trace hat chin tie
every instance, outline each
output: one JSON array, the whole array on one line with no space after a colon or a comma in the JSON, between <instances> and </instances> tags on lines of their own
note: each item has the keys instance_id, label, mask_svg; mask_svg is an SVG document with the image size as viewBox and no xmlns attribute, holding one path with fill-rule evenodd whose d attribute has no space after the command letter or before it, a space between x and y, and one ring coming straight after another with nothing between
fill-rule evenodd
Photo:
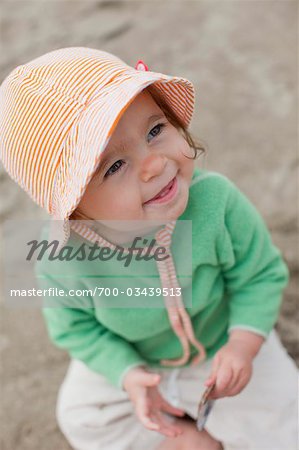
<instances>
[{"instance_id":1,"label":"hat chin tie","mask_svg":"<svg viewBox=\"0 0 299 450\"><path fill-rule=\"evenodd\" d=\"M162 365L174 367L173 366L186 364L190 356L190 350L189 341L197 349L198 353L191 361L191 365L196 365L203 361L206 357L206 352L204 346L196 339L190 317L185 309L181 295L177 295L174 297L169 295L165 297L165 302L170 322L181 343L183 350L183 357L176 359L166 359L160 361ZM158 244L166 247L168 258L163 260L158 260L157 264L161 280L161 283L163 287L167 288L166 292L172 292L170 291L181 292L176 288L180 288L176 275L176 271L170 248L171 240L171 236L175 226L175 222L173 221L166 225L164 229L157 232L155 237Z\"/></svg>"}]
</instances>

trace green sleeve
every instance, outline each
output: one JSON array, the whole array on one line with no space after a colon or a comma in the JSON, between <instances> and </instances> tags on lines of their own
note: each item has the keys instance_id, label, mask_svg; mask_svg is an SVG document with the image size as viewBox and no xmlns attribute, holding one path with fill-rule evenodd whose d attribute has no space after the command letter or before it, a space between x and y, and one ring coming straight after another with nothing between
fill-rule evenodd
<instances>
[{"instance_id":1,"label":"green sleeve","mask_svg":"<svg viewBox=\"0 0 299 450\"><path fill-rule=\"evenodd\" d=\"M96 317L94 308L74 308L61 306L59 307L46 307L42 310L49 336L53 343L58 347L67 351L71 357L79 360L86 364L89 369L105 376L112 384L123 389L122 382L123 377L129 368L139 365L146 365L146 363L141 357L130 343L108 329L99 322ZM49 287L55 287L66 290L67 282L62 285L50 277L46 276L45 278L39 278L38 283L41 289L46 289ZM56 303L62 304L59 298ZM51 302L54 303L52 298Z\"/></svg>"},{"instance_id":2,"label":"green sleeve","mask_svg":"<svg viewBox=\"0 0 299 450\"><path fill-rule=\"evenodd\" d=\"M266 337L274 326L278 318L281 303L283 296L283 290L289 281L289 272L287 266L282 258L281 253L273 243L265 222L250 200L228 179L229 193L227 200L225 214L225 221L221 238L222 254L222 267L225 287L229 304L229 331L235 328L246 329Z\"/></svg>"}]
</instances>

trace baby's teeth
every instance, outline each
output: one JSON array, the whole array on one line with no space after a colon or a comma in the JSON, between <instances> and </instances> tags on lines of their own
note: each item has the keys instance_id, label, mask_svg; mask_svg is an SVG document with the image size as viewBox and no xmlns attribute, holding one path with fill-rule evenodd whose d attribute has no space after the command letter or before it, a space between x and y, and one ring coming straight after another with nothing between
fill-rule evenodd
<instances>
[{"instance_id":1,"label":"baby's teeth","mask_svg":"<svg viewBox=\"0 0 299 450\"><path fill-rule=\"evenodd\" d=\"M160 193L159 198L161 198L167 195L170 189L169 187L168 189L161 194Z\"/></svg>"}]
</instances>

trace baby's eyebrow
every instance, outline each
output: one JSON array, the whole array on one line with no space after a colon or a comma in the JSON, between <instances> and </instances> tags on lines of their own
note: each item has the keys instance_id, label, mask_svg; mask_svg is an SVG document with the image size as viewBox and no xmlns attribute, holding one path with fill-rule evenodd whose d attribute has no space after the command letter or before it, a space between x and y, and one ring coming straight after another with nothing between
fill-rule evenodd
<instances>
[{"instance_id":1,"label":"baby's eyebrow","mask_svg":"<svg viewBox=\"0 0 299 450\"><path fill-rule=\"evenodd\" d=\"M165 114L163 113L159 113L161 114L155 114L149 117L147 122L148 124L148 125L152 122L159 119L165 118Z\"/></svg>"}]
</instances>

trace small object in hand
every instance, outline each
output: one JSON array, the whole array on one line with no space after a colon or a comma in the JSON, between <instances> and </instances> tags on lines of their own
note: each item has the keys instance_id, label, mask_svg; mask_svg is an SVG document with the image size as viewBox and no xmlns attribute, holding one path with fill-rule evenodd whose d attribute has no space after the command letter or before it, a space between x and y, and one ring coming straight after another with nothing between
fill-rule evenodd
<instances>
[{"instance_id":1,"label":"small object in hand","mask_svg":"<svg viewBox=\"0 0 299 450\"><path fill-rule=\"evenodd\" d=\"M209 414L213 406L215 400L211 400L208 398L215 385L216 384L213 384L205 390L201 398L198 408L198 412L196 424L199 431L203 430Z\"/></svg>"}]
</instances>

